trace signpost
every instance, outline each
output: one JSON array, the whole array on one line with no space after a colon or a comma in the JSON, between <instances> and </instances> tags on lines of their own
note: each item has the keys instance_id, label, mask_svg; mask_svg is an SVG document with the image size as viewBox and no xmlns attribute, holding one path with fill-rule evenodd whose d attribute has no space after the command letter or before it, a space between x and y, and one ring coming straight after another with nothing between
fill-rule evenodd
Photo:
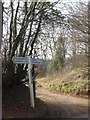
<instances>
[{"instance_id":1,"label":"signpost","mask_svg":"<svg viewBox=\"0 0 90 120\"><path fill-rule=\"evenodd\" d=\"M44 64L44 60L40 59L31 58L28 56L26 57L13 57L13 59L12 59L14 63L19 64L29 64L29 57L30 59L31 64Z\"/></svg>"},{"instance_id":2,"label":"signpost","mask_svg":"<svg viewBox=\"0 0 90 120\"><path fill-rule=\"evenodd\" d=\"M28 69L29 81L30 95L31 101L31 105L34 109L35 108L34 97L33 83L32 80L32 71L31 73L32 69L32 64L44 64L44 60L40 59L30 58L32 57L29 56L25 57L15 57L12 59L15 64L28 64Z\"/></svg>"}]
</instances>

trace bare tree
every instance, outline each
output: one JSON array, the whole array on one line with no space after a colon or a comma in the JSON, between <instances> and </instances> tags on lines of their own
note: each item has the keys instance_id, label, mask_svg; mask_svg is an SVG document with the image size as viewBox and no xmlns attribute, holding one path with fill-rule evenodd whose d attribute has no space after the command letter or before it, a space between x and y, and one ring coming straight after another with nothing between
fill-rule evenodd
<instances>
[{"instance_id":1,"label":"bare tree","mask_svg":"<svg viewBox=\"0 0 90 120\"><path fill-rule=\"evenodd\" d=\"M0 119L2 116L2 64L1 53L1 49L2 35L2 2L0 0L0 17L1 15L0 22Z\"/></svg>"},{"instance_id":2,"label":"bare tree","mask_svg":"<svg viewBox=\"0 0 90 120\"><path fill-rule=\"evenodd\" d=\"M86 58L84 59L83 59L85 64L87 64L88 47L88 20L87 7L88 9L87 5L88 6L87 2L83 2L81 1L75 4L73 3L68 5L68 13L66 17L66 21L68 22L65 22L67 30L67 44L68 48L67 51L70 55L70 56L72 59L73 60L72 63L74 66L72 67L76 67L80 64L81 66L81 62L79 62L82 57Z\"/></svg>"},{"instance_id":3,"label":"bare tree","mask_svg":"<svg viewBox=\"0 0 90 120\"><path fill-rule=\"evenodd\" d=\"M15 82L15 83L20 80L26 75L27 65L24 68L24 65L17 65L17 66L13 64L12 60L13 56L25 56L27 55L32 56L34 52L35 45L37 45L37 43L40 33L41 35L42 28L45 25L49 25L51 20L55 22L61 20L61 14L59 11L53 10L55 9L54 6L55 3L46 2L48 3L40 2L26 2L21 5L21 3L20 2L15 5L14 1L13 3L11 2L7 10L7 8L4 7L4 16L6 16L7 19L8 17L7 33L3 35L4 39L3 45L5 49L3 49L4 51L3 62L4 68L3 82L4 80L6 81L2 83L4 83L9 84ZM4 24L4 28L6 24L6 22L5 21ZM6 20L5 17L4 17L4 21ZM8 10L8 13L7 11Z\"/></svg>"},{"instance_id":4,"label":"bare tree","mask_svg":"<svg viewBox=\"0 0 90 120\"><path fill-rule=\"evenodd\" d=\"M2 61L1 56L2 58L1 53L1 49L2 37L2 29L3 31L2 26L2 2L0 2L0 17L1 15L0 24L0 87L1 85L2 81L1 83L2 75Z\"/></svg>"},{"instance_id":5,"label":"bare tree","mask_svg":"<svg viewBox=\"0 0 90 120\"><path fill-rule=\"evenodd\" d=\"M90 1L88 2L88 80L90 80ZM90 86L89 86L90 87ZM89 89L90 89L90 88Z\"/></svg>"}]
</instances>

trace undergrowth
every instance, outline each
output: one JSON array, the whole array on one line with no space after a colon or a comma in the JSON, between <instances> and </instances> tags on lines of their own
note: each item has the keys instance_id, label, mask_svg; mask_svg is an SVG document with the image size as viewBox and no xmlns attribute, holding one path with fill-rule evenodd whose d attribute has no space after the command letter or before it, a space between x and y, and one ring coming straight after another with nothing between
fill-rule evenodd
<instances>
[{"instance_id":1,"label":"undergrowth","mask_svg":"<svg viewBox=\"0 0 90 120\"><path fill-rule=\"evenodd\" d=\"M76 94L77 95L81 93L84 94L88 94L88 81L78 81L74 82L68 81L69 82L63 81L61 82L63 83L58 84L53 82L51 83L42 83L42 86L47 89L51 91L62 93Z\"/></svg>"},{"instance_id":2,"label":"undergrowth","mask_svg":"<svg viewBox=\"0 0 90 120\"><path fill-rule=\"evenodd\" d=\"M88 91L90 90L88 90L90 82L87 80L87 77L85 69L83 70L82 70L78 68L77 70L72 70L68 72L64 73L66 74L62 73L62 74L59 73L53 76L53 75L48 77L39 79L38 81L39 85L40 85L45 88L51 91L64 94L78 95L86 97L84 96L88 96Z\"/></svg>"}]
</instances>

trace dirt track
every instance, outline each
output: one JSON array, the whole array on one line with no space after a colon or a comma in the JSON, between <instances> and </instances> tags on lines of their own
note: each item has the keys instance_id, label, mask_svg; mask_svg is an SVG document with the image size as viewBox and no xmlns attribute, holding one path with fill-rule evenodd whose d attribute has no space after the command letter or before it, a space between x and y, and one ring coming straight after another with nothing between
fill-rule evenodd
<instances>
[{"instance_id":1,"label":"dirt track","mask_svg":"<svg viewBox=\"0 0 90 120\"><path fill-rule=\"evenodd\" d=\"M45 116L45 118L88 118L88 99L74 97L67 95L63 95L55 94L46 90L45 89L41 87L37 87L36 93L37 97L44 101L45 102L47 106L49 111Z\"/></svg>"}]
</instances>

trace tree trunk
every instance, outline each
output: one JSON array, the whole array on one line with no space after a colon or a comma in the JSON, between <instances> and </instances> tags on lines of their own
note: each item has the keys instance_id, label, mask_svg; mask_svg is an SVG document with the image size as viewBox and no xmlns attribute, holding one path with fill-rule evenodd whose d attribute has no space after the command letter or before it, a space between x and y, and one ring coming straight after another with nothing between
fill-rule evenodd
<instances>
[{"instance_id":1,"label":"tree trunk","mask_svg":"<svg viewBox=\"0 0 90 120\"><path fill-rule=\"evenodd\" d=\"M1 53L1 48L2 34L2 2L0 2L0 17L1 15L0 22L0 120L2 116L2 66Z\"/></svg>"},{"instance_id":2,"label":"tree trunk","mask_svg":"<svg viewBox=\"0 0 90 120\"><path fill-rule=\"evenodd\" d=\"M1 41L2 41L2 2L0 2L0 16L1 16L1 19L0 19L0 67L1 67ZM0 71L0 74L1 74L1 71ZM2 76L0 75L0 77ZM0 69L1 70L1 69ZM1 81L0 82L1 82Z\"/></svg>"},{"instance_id":3,"label":"tree trunk","mask_svg":"<svg viewBox=\"0 0 90 120\"><path fill-rule=\"evenodd\" d=\"M90 2L88 2L88 80L90 80ZM90 86L89 85L89 87L90 87Z\"/></svg>"}]
</instances>

